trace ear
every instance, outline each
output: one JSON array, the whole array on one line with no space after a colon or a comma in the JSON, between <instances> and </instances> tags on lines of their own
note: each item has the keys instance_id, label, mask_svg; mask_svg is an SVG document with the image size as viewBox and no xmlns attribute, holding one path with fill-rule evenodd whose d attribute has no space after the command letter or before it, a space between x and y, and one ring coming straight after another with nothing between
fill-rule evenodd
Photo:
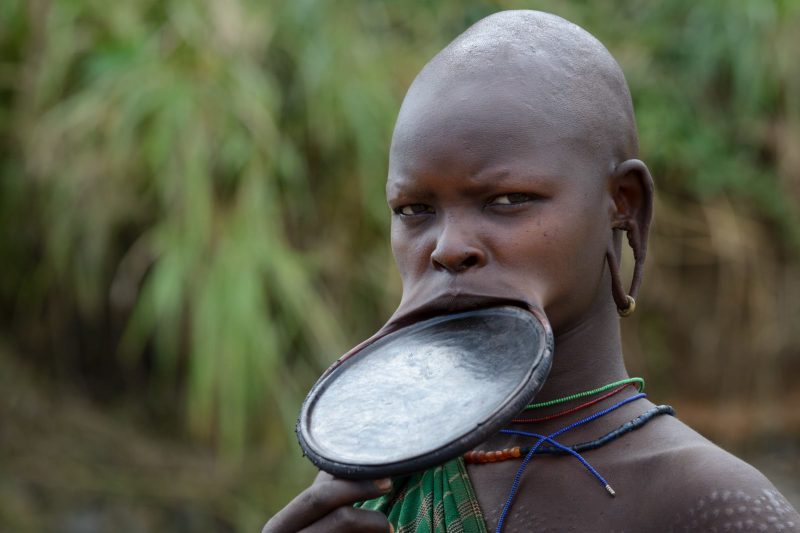
<instances>
[{"instance_id":1,"label":"ear","mask_svg":"<svg viewBox=\"0 0 800 533\"><path fill-rule=\"evenodd\" d=\"M613 210L611 218L611 230L621 230L627 233L628 242L633 251L635 266L630 290L626 293L622 287L619 277L619 258L615 257L616 253L612 237L609 244L608 257L612 275L612 289L616 303L621 313L631 305L627 295L635 299L641 282L644 263L646 256L650 224L652 219L654 186L652 177L646 165L641 160L631 159L621 163L616 167L609 180L609 192L613 201Z\"/></svg>"}]
</instances>

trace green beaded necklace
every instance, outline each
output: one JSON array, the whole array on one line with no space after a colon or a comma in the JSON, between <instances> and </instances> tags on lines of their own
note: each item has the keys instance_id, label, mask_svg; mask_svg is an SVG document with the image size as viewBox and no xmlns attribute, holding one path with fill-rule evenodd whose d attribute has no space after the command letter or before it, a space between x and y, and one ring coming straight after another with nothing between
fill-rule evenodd
<instances>
[{"instance_id":1,"label":"green beaded necklace","mask_svg":"<svg viewBox=\"0 0 800 533\"><path fill-rule=\"evenodd\" d=\"M631 383L635 383L640 393L644 390L645 386L644 378L634 377L610 383L594 389L578 393L552 400L530 404L525 407L525 410L532 410L556 405L602 392L613 388L619 386Z\"/></svg>"}]
</instances>

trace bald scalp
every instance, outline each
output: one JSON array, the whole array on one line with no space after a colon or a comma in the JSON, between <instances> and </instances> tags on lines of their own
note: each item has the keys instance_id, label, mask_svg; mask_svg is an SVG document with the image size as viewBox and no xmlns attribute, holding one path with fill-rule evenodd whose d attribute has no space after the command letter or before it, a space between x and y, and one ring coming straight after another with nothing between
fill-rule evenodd
<instances>
[{"instance_id":1,"label":"bald scalp","mask_svg":"<svg viewBox=\"0 0 800 533\"><path fill-rule=\"evenodd\" d=\"M561 137L592 151L606 170L611 170L622 161L638 157L638 143L631 96L621 68L602 43L582 28L558 16L537 11L515 10L496 13L475 23L440 52L424 67L411 86L399 114L395 135L407 135L407 122L417 122L445 102L481 98L502 85L504 94L519 100L534 127L557 131ZM489 97L486 104L498 111L504 104Z\"/></svg>"}]
</instances>

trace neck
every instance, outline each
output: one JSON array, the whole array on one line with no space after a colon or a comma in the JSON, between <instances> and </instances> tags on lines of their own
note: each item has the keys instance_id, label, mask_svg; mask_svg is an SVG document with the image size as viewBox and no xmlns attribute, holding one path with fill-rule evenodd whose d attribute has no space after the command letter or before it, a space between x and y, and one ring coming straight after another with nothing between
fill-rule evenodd
<instances>
[{"instance_id":1,"label":"neck","mask_svg":"<svg viewBox=\"0 0 800 533\"><path fill-rule=\"evenodd\" d=\"M590 313L588 318L556 334L554 359L551 371L542 389L536 396L535 402L545 401L593 388L629 377L623 361L619 321L613 302L609 300L599 304L595 312Z\"/></svg>"},{"instance_id":2,"label":"neck","mask_svg":"<svg viewBox=\"0 0 800 533\"><path fill-rule=\"evenodd\" d=\"M570 326L556 329L554 342L555 350L551 371L543 387L535 397L532 402L543 402L592 389L629 377L623 362L619 319L613 300L610 296L606 298L599 298L584 320L576 322ZM642 404L638 403L626 406L602 419L569 432L567 443L591 440L640 414ZM631 388L612 398L605 399L587 412L575 413L562 418L529 425L522 429L543 434L548 434L582 418L591 413L613 405L617 401L635 394L635 390ZM500 434L496 434L480 446L489 450L531 444L531 438ZM564 409L560 406L536 412L543 415ZM518 415L523 418L535 414L524 412Z\"/></svg>"}]
</instances>

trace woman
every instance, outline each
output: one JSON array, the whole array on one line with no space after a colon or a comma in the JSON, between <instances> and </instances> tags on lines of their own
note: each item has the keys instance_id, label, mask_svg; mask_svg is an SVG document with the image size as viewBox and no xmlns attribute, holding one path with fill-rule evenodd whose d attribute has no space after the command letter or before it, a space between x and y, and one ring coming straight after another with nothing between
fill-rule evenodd
<instances>
[{"instance_id":1,"label":"woman","mask_svg":"<svg viewBox=\"0 0 800 533\"><path fill-rule=\"evenodd\" d=\"M315 531L509 531L555 530L598 531L732 530L755 531L765 528L800 531L800 517L766 478L753 468L706 440L674 417L649 415L663 413L631 386L622 356L619 317L632 312L645 258L654 190L648 168L640 161L632 103L622 71L606 49L584 30L558 17L531 11L506 11L487 17L468 29L427 64L408 90L393 134L386 196L392 211L392 248L403 282L403 299L387 327L422 308L447 302L449 312L502 299L520 300L544 309L556 334L553 368L536 401L542 402L619 383L607 397L593 395L590 409L561 414L557 407L547 408L525 431L551 436L594 413L609 412L570 429L563 442L590 442L638 420L647 420L635 431L624 433L585 455L606 486L600 488L581 472L582 465L568 456L536 457L514 491L509 489L520 468L519 450L531 446L530 437L500 433L481 445L478 451L497 451L503 459L490 464L466 463L461 459L406 478L360 482L334 479L325 473L265 525L264 532ZM624 290L618 273L624 232L637 262L630 292Z\"/></svg>"}]
</instances>

